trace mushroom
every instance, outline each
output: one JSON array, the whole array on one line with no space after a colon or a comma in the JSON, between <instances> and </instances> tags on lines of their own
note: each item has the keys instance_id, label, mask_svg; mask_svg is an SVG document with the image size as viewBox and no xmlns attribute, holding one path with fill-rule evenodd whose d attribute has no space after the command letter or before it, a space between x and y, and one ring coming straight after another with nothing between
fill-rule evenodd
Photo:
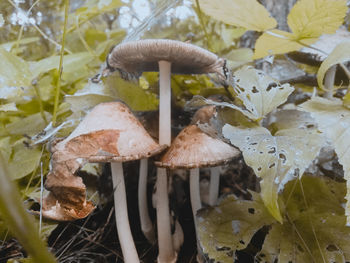
<instances>
[{"instance_id":1,"label":"mushroom","mask_svg":"<svg viewBox=\"0 0 350 263\"><path fill-rule=\"evenodd\" d=\"M225 60L206 50L191 44L173 40L161 39L145 39L147 40L132 41L119 44L113 48L107 58L106 62L108 67L111 71L118 70L124 78L128 73L138 77L144 71L159 71L159 95L160 99L159 106L159 145L171 145L171 84L170 77L171 73L188 74L197 74L216 73L225 81L227 70L225 66ZM167 190L167 178L166 169L159 168L157 171L157 217L158 239L159 251L158 262L171 262L176 261L176 255L173 247L171 235L169 208Z\"/></svg>"},{"instance_id":2,"label":"mushroom","mask_svg":"<svg viewBox=\"0 0 350 263\"><path fill-rule=\"evenodd\" d=\"M220 174L220 166L216 166L214 167L210 167L210 177L209 194L209 198L208 203L212 206L216 204L217 202L219 190ZM211 106L204 106L197 110L192 119L191 124L202 125L207 125L210 123L210 119L215 116L216 112L216 110L215 106L209 105Z\"/></svg>"},{"instance_id":3,"label":"mushroom","mask_svg":"<svg viewBox=\"0 0 350 263\"><path fill-rule=\"evenodd\" d=\"M156 162L156 166L171 169L190 169L190 196L194 221L196 226L196 212L202 207L200 198L199 185L199 168L204 167L210 167L217 166L226 162L240 154L239 150L224 142L218 139L215 139L201 131L199 127L195 125L191 125L184 128L174 140L171 146L162 157L160 161Z\"/></svg>"},{"instance_id":4,"label":"mushroom","mask_svg":"<svg viewBox=\"0 0 350 263\"><path fill-rule=\"evenodd\" d=\"M159 146L148 134L141 124L131 112L127 106L120 102L101 103L93 108L73 132L64 140L58 143L55 147L60 154L62 159L66 158L79 160L82 165L85 161L94 162L111 162L113 187L115 188L114 195L116 223L117 225L118 235L125 262L139 262L137 251L134 244L129 224L126 199L122 162L140 159L149 157L162 151L165 147Z\"/></svg>"}]
</instances>

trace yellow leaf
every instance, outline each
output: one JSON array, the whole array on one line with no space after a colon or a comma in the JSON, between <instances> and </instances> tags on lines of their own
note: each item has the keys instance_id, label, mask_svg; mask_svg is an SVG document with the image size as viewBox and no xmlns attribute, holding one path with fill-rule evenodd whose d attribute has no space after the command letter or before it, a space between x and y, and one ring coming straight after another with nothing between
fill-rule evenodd
<instances>
[{"instance_id":1,"label":"yellow leaf","mask_svg":"<svg viewBox=\"0 0 350 263\"><path fill-rule=\"evenodd\" d=\"M335 32L343 22L344 18L346 14L347 10L346 0L299 0L294 6L290 12L288 16L288 23L289 27L293 33L295 40L301 40L307 38L317 38L323 34L331 34Z\"/></svg>"},{"instance_id":2,"label":"yellow leaf","mask_svg":"<svg viewBox=\"0 0 350 263\"><path fill-rule=\"evenodd\" d=\"M293 33L277 30L272 30L264 33L257 41L255 47L255 53L253 58L256 59L270 55L281 54L298 50L317 41L322 34L333 34L343 22L347 9L345 0L299 0L294 6L288 16L288 25L292 32Z\"/></svg>"},{"instance_id":3,"label":"yellow leaf","mask_svg":"<svg viewBox=\"0 0 350 263\"><path fill-rule=\"evenodd\" d=\"M282 54L301 49L305 45L311 44L318 39L309 39L301 41L300 43L295 41L292 33L287 32L279 30L272 30L267 32L260 36L255 45L255 51L253 59L258 59L269 55Z\"/></svg>"},{"instance_id":4,"label":"yellow leaf","mask_svg":"<svg viewBox=\"0 0 350 263\"><path fill-rule=\"evenodd\" d=\"M329 56L324 60L319 69L317 74L317 78L318 84L321 89L323 89L323 80L326 73L329 68L336 64L345 62L350 61L350 51L349 53L350 47L350 42L344 42L337 45Z\"/></svg>"},{"instance_id":5,"label":"yellow leaf","mask_svg":"<svg viewBox=\"0 0 350 263\"><path fill-rule=\"evenodd\" d=\"M276 27L277 23L275 19L271 17L267 10L260 4L255 0L200 0L200 6L202 11L208 15L218 20L228 24L236 26L243 27L249 30L264 31Z\"/></svg>"}]
</instances>

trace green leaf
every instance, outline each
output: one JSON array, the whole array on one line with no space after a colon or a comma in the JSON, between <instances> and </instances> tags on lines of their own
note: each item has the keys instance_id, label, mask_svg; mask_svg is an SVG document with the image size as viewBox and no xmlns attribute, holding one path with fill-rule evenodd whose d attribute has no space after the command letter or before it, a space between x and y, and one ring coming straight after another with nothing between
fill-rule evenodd
<instances>
[{"instance_id":1,"label":"green leaf","mask_svg":"<svg viewBox=\"0 0 350 263\"><path fill-rule=\"evenodd\" d=\"M263 31L276 27L277 23L275 19L271 17L267 10L260 4L255 0L199 0L201 10L208 15L218 20L228 24L245 28L248 30Z\"/></svg>"},{"instance_id":2,"label":"green leaf","mask_svg":"<svg viewBox=\"0 0 350 263\"><path fill-rule=\"evenodd\" d=\"M41 113L36 113L24 118L18 118L5 126L7 131L11 134L14 135L27 135L31 136L36 134L43 130L46 126L46 124L42 117ZM50 120L51 116L52 115L47 112L45 112L46 120Z\"/></svg>"},{"instance_id":3,"label":"green leaf","mask_svg":"<svg viewBox=\"0 0 350 263\"><path fill-rule=\"evenodd\" d=\"M80 77L74 77L80 70L87 71L86 65L95 58L88 52L82 52L69 55L65 55L63 61L63 74L62 79L65 81L72 82ZM30 62L30 69L32 73L32 77L33 79L37 77L41 74L45 73L51 70L56 69L59 67L60 56L53 56L34 62Z\"/></svg>"},{"instance_id":4,"label":"green leaf","mask_svg":"<svg viewBox=\"0 0 350 263\"><path fill-rule=\"evenodd\" d=\"M349 243L350 229L345 224L344 210L342 206L346 189L345 184L334 181L328 178L305 175L300 179L289 182L281 196L281 200L284 205L285 216L282 224L277 223L269 215L257 193L252 193L253 197L252 201L244 200L238 200L231 196L225 199L217 206L200 210L197 217L199 242L204 252L212 262L235 263L235 252L247 247L253 235L264 226L269 226L269 231L266 237L261 250L255 258L255 262L267 263L280 262L302 263L331 262L344 263L349 261L350 241Z\"/></svg>"},{"instance_id":5,"label":"green leaf","mask_svg":"<svg viewBox=\"0 0 350 263\"><path fill-rule=\"evenodd\" d=\"M281 223L282 219L278 202L278 193L282 191L286 183L302 174L317 155L324 142L322 136L318 134L315 128L316 125L309 125L313 122L308 115L297 111L280 111L275 117L277 123L288 116L290 121L286 121L273 136L266 128L261 127L243 128L235 127L228 124L225 125L222 130L224 137L230 140L231 144L237 147L242 151L245 162L252 168L257 176L262 178L261 184L261 193L264 203L272 215Z\"/></svg>"},{"instance_id":6,"label":"green leaf","mask_svg":"<svg viewBox=\"0 0 350 263\"><path fill-rule=\"evenodd\" d=\"M12 92L16 92L22 87L26 87L31 85L31 74L28 63L20 58L8 52L4 49L0 47L0 98L7 99ZM11 94L14 96L19 95L19 93L16 93L16 95Z\"/></svg>"},{"instance_id":7,"label":"green leaf","mask_svg":"<svg viewBox=\"0 0 350 263\"><path fill-rule=\"evenodd\" d=\"M234 262L236 250L240 250L246 248L254 234L263 226L274 222L274 220L264 206L261 199L257 193L252 193L255 201L239 200L233 196L229 196L226 198L216 207L200 210L197 215L198 226L197 230L199 242L203 252L209 259L215 259L215 262L230 263Z\"/></svg>"},{"instance_id":8,"label":"green leaf","mask_svg":"<svg viewBox=\"0 0 350 263\"><path fill-rule=\"evenodd\" d=\"M43 262L52 263L56 262L53 256L48 251L38 234L38 229L35 227L33 217L29 215L24 208L19 194L17 189L13 183L9 178L6 163L3 159L0 151L0 211L2 219L5 221L11 232L19 241L27 252L32 257L34 262Z\"/></svg>"},{"instance_id":9,"label":"green leaf","mask_svg":"<svg viewBox=\"0 0 350 263\"><path fill-rule=\"evenodd\" d=\"M350 51L349 53L350 47L350 42L345 42L338 44L331 53L322 63L318 71L317 76L317 80L318 84L321 89L324 89L323 82L324 77L328 69L334 65L346 62L350 60Z\"/></svg>"},{"instance_id":10,"label":"green leaf","mask_svg":"<svg viewBox=\"0 0 350 263\"><path fill-rule=\"evenodd\" d=\"M26 38L22 38L18 43L23 45L31 43L37 42L41 39L38 37L30 37ZM0 47L4 49L9 52L10 52L12 48L17 42L17 40L15 41L13 41L1 44Z\"/></svg>"},{"instance_id":11,"label":"green leaf","mask_svg":"<svg viewBox=\"0 0 350 263\"><path fill-rule=\"evenodd\" d=\"M350 228L345 226L345 219L343 205L346 188L344 183L336 182L328 178L315 177L304 175L301 182L295 181L288 183L283 194L283 200L286 204L286 219L283 225L273 224L271 229L266 237L261 251L257 256L257 262L301 262L305 263L318 262L345 262L349 261L350 257L348 252L350 248L349 242Z\"/></svg>"},{"instance_id":12,"label":"green leaf","mask_svg":"<svg viewBox=\"0 0 350 263\"><path fill-rule=\"evenodd\" d=\"M41 156L42 155L40 149L36 148L29 148L24 145L22 140L17 141L13 146L10 143L9 137L7 137L0 141L0 151L2 155L7 162L8 175L12 180L16 180L24 177L34 171L38 167Z\"/></svg>"},{"instance_id":13,"label":"green leaf","mask_svg":"<svg viewBox=\"0 0 350 263\"><path fill-rule=\"evenodd\" d=\"M156 110L158 107L158 100L157 95L153 93L140 87L137 82L130 81L126 81L122 79L115 74L113 74L107 78L104 84L109 91L113 94L115 98L119 99L128 105L132 110L137 111L145 111Z\"/></svg>"},{"instance_id":14,"label":"green leaf","mask_svg":"<svg viewBox=\"0 0 350 263\"><path fill-rule=\"evenodd\" d=\"M346 0L299 0L293 7L288 16L288 25L292 32L295 40L309 39L312 38L316 41L321 34L331 34L335 32L342 24L347 11L347 5Z\"/></svg>"},{"instance_id":15,"label":"green leaf","mask_svg":"<svg viewBox=\"0 0 350 263\"><path fill-rule=\"evenodd\" d=\"M69 103L71 107L71 112L78 112L85 111L103 102L114 101L117 99L113 91L106 86L102 82L97 84L89 82L83 89L79 90L73 95L65 95L65 101Z\"/></svg>"},{"instance_id":16,"label":"green leaf","mask_svg":"<svg viewBox=\"0 0 350 263\"><path fill-rule=\"evenodd\" d=\"M343 165L344 173L344 177L347 181L348 190L346 196L347 202L346 207L347 225L350 225L350 150L350 110L342 105L342 101L338 99L330 100L318 97L313 97L312 99L300 105L303 110L310 112L312 117L314 118L318 125L319 130L322 131L331 142L337 154L339 161Z\"/></svg>"}]
</instances>

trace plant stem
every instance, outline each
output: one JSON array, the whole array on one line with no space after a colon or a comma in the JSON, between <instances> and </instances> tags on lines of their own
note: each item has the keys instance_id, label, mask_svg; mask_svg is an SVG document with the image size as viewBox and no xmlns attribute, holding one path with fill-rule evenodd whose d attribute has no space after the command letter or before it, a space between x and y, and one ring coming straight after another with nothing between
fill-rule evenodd
<instances>
[{"instance_id":1,"label":"plant stem","mask_svg":"<svg viewBox=\"0 0 350 263\"><path fill-rule=\"evenodd\" d=\"M52 121L52 125L55 126L57 117L57 112L58 108L60 91L61 85L61 79L63 68L64 44L65 45L66 32L68 17L69 4L69 0L65 0L65 17L64 24L63 35L61 45L60 57L58 73L58 80L56 86L56 90L54 100L54 105Z\"/></svg>"},{"instance_id":2,"label":"plant stem","mask_svg":"<svg viewBox=\"0 0 350 263\"><path fill-rule=\"evenodd\" d=\"M200 10L200 5L198 0L196 0L196 7L197 15L199 19L200 24L205 35L205 37L207 41L207 46L210 51L214 51L212 49L211 41L209 40L211 40L209 34L207 32L205 24L203 18L201 8Z\"/></svg>"},{"instance_id":3,"label":"plant stem","mask_svg":"<svg viewBox=\"0 0 350 263\"><path fill-rule=\"evenodd\" d=\"M138 202L140 218L141 228L144 235L148 241L152 244L154 244L156 240L155 239L155 235L153 225L149 215L148 209L147 198L147 183L148 163L148 159L145 158L140 160L139 182L138 187Z\"/></svg>"},{"instance_id":4,"label":"plant stem","mask_svg":"<svg viewBox=\"0 0 350 263\"><path fill-rule=\"evenodd\" d=\"M118 236L124 258L124 262L129 263L134 263L139 262L137 251L134 243L130 227L129 222L127 210L127 205L125 187L123 171L122 162L116 162L111 164L112 177L114 192L115 214Z\"/></svg>"},{"instance_id":5,"label":"plant stem","mask_svg":"<svg viewBox=\"0 0 350 263\"><path fill-rule=\"evenodd\" d=\"M217 202L219 190L220 172L220 167L214 167L210 168L210 170L211 173L210 176L209 199L209 204L210 206L214 206Z\"/></svg>"},{"instance_id":6,"label":"plant stem","mask_svg":"<svg viewBox=\"0 0 350 263\"><path fill-rule=\"evenodd\" d=\"M169 204L167 186L167 173L165 168L157 168L157 190L156 194L157 198L157 218L158 240L159 251L158 262L161 263L176 262L176 257L172 240L171 232ZM171 67L171 63L166 61L159 61L159 95L160 99L159 106L159 145L171 145Z\"/></svg>"}]
</instances>

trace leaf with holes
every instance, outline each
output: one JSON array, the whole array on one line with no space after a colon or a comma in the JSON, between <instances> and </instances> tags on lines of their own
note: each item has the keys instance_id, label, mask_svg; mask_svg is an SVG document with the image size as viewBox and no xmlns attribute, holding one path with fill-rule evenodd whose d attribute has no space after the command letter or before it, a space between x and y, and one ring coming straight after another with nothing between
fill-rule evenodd
<instances>
[{"instance_id":1,"label":"leaf with holes","mask_svg":"<svg viewBox=\"0 0 350 263\"><path fill-rule=\"evenodd\" d=\"M317 177L305 174L300 180L294 180L286 184L285 189L281 197L281 202L284 206L285 217L283 219L283 224L279 224L270 216L261 199L257 193L252 192L253 200L238 200L232 196L227 197L218 206L200 210L197 216L198 228L198 237L201 248L209 262L235 262L236 256L236 251L247 248L253 236L265 226L270 226L261 250L255 258L255 262L260 263L287 262L295 263L330 262L344 263L350 260L349 252L350 248L350 228L346 227L343 204L346 187L344 183L337 182L325 177Z\"/></svg>"},{"instance_id":2,"label":"leaf with holes","mask_svg":"<svg viewBox=\"0 0 350 263\"><path fill-rule=\"evenodd\" d=\"M198 96L196 96L186 105L189 107L204 105L214 105L224 107L228 107L239 111L252 120L259 120L286 101L289 95L293 92L294 88L287 84L280 85L277 81L265 74L263 71L257 70L251 67L246 67L236 71L233 77L233 88L238 97L243 103L244 107L225 102L218 102Z\"/></svg>"},{"instance_id":3,"label":"leaf with holes","mask_svg":"<svg viewBox=\"0 0 350 263\"><path fill-rule=\"evenodd\" d=\"M232 263L236 257L235 256L236 250L240 250L246 248L254 234L265 225L275 222L263 204L262 200L257 193L253 193L254 201L244 200L237 200L234 196L230 196L225 199L216 207L200 210L197 215L198 229L198 239L203 252L209 259L215 259L215 262Z\"/></svg>"},{"instance_id":4,"label":"leaf with holes","mask_svg":"<svg viewBox=\"0 0 350 263\"><path fill-rule=\"evenodd\" d=\"M279 222L283 222L278 202L278 194L283 190L285 183L302 174L318 153L323 143L323 137L317 133L316 125L310 125L310 117L302 113L298 114L295 113L291 115L291 121L283 126L272 135L269 130L263 127L254 127L250 128L242 127L236 127L226 124L222 130L224 137L230 140L231 144L237 147L242 151L245 162L252 168L258 177L262 178L261 185L261 193L263 201L270 212ZM278 114L283 115L275 119L281 119L284 114L289 115L281 110Z\"/></svg>"},{"instance_id":5,"label":"leaf with holes","mask_svg":"<svg viewBox=\"0 0 350 263\"><path fill-rule=\"evenodd\" d=\"M338 99L330 100L318 97L313 97L312 99L302 104L301 108L306 111L310 112L312 116L318 124L318 128L322 131L331 142L337 154L339 161L343 166L344 172L344 177L347 181L348 189L346 198L347 202L346 206L347 224L350 225L350 150L350 110L342 105L342 101Z\"/></svg>"},{"instance_id":6,"label":"leaf with holes","mask_svg":"<svg viewBox=\"0 0 350 263\"><path fill-rule=\"evenodd\" d=\"M345 226L346 219L342 205L344 201L344 196L346 191L346 187L344 183L340 183L324 177L315 177L308 175L304 175L301 180L289 182L286 186L282 196L282 199L285 205L286 217L282 225L278 224L273 224L271 229L266 237L261 251L256 257L256 262L289 262L293 263L300 262L331 262L344 263L350 260L350 255L346 252L350 251L350 228Z\"/></svg>"}]
</instances>

